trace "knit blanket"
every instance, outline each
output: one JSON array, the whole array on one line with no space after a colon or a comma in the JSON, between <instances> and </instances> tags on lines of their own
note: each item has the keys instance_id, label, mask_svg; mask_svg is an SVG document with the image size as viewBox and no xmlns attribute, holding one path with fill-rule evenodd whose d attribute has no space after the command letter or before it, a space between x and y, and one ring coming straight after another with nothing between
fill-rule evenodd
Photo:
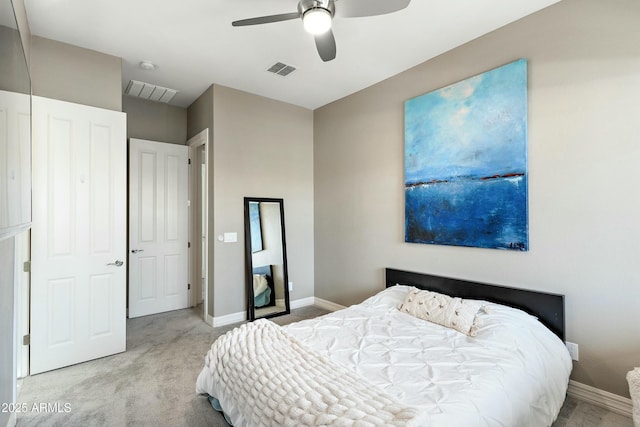
<instances>
[{"instance_id":1,"label":"knit blanket","mask_svg":"<svg viewBox=\"0 0 640 427\"><path fill-rule=\"evenodd\" d=\"M250 323L246 323L218 338L212 345L205 359L205 367L200 375L210 375L223 410L232 406L237 415L233 425L265 426L427 426L426 414L404 405L378 387L371 384L363 377L311 350L270 321L263 319Z\"/></svg>"},{"instance_id":2,"label":"knit blanket","mask_svg":"<svg viewBox=\"0 0 640 427\"><path fill-rule=\"evenodd\" d=\"M628 372L626 378L628 382L629 386L630 395L632 400L633 410L633 419L635 427L640 427L640 368L636 367L631 371Z\"/></svg>"}]
</instances>

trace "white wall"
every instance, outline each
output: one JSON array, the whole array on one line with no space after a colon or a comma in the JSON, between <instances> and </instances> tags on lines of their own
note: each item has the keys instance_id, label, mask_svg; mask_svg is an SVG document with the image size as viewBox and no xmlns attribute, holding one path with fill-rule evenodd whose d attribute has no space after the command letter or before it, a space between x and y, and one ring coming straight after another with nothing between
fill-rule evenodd
<instances>
[{"instance_id":1,"label":"white wall","mask_svg":"<svg viewBox=\"0 0 640 427\"><path fill-rule=\"evenodd\" d=\"M344 305L355 303L383 288L383 267L391 267L566 294L567 339L580 345L580 362L575 363L572 377L579 382L628 397L625 373L640 362L640 276L638 243L640 239L640 198L637 186L640 181L640 133L637 126L640 115L640 2L633 0L566 0L496 31L358 93L314 111L315 270L315 296ZM481 249L404 243L403 101L409 99L520 58L529 59L529 205L530 251L523 253Z\"/></svg>"},{"instance_id":2,"label":"white wall","mask_svg":"<svg viewBox=\"0 0 640 427\"><path fill-rule=\"evenodd\" d=\"M284 299L284 267L281 225L280 210L280 206L278 203L266 202L261 202L259 206L260 212L260 218L262 235L263 249L257 252L252 253L252 264L253 268L262 266L272 265L275 296L276 299Z\"/></svg>"},{"instance_id":3,"label":"white wall","mask_svg":"<svg viewBox=\"0 0 640 427\"><path fill-rule=\"evenodd\" d=\"M260 205L260 218L263 249L252 254L252 264L254 268L261 266L276 265L283 264L282 239L279 203L262 202Z\"/></svg>"}]
</instances>

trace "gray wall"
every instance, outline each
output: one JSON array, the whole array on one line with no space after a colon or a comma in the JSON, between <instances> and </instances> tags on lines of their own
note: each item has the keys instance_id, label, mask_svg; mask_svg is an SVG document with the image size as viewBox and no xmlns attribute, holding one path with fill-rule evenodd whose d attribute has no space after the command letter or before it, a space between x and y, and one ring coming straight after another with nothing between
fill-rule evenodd
<instances>
[{"instance_id":1,"label":"gray wall","mask_svg":"<svg viewBox=\"0 0 640 427\"><path fill-rule=\"evenodd\" d=\"M640 271L637 267L640 208L637 185L640 180L640 143L637 125L640 109L637 99L640 89L640 1L565 0L360 92L314 111L315 225L315 296L348 306L383 288L383 267L392 267L566 294L567 339L580 345L580 362L574 363L572 379L620 395L629 396L624 374L639 363L640 349ZM525 253L404 243L403 140L403 101L520 58L529 59L529 169L530 251Z\"/></svg>"},{"instance_id":2,"label":"gray wall","mask_svg":"<svg viewBox=\"0 0 640 427\"><path fill-rule=\"evenodd\" d=\"M151 101L125 95L122 99L122 111L127 114L127 137L177 144L185 144L187 137L187 109L180 107L158 102Z\"/></svg>"},{"instance_id":3,"label":"gray wall","mask_svg":"<svg viewBox=\"0 0 640 427\"><path fill-rule=\"evenodd\" d=\"M294 282L291 300L309 297L314 295L313 274L313 115L310 110L214 84L199 101L199 108L193 105L189 108L189 137L208 125L213 126L212 132L213 182L213 225L210 229L214 248L212 252L214 274L213 281L213 316L217 317L244 311L246 307L244 268L244 247L243 200L244 196L284 198L289 279ZM238 232L238 243L221 243L215 237L226 232ZM208 119L206 114L213 114L213 119Z\"/></svg>"},{"instance_id":4,"label":"gray wall","mask_svg":"<svg viewBox=\"0 0 640 427\"><path fill-rule=\"evenodd\" d=\"M7 26L0 25L0 58L3 58L0 62L0 90L21 93L30 95L30 82L27 69L27 64L25 61L25 54L22 45L19 30Z\"/></svg>"},{"instance_id":5,"label":"gray wall","mask_svg":"<svg viewBox=\"0 0 640 427\"><path fill-rule=\"evenodd\" d=\"M118 111L122 111L122 82L121 59L113 56L40 37L33 35L31 49L31 73L33 94L39 96Z\"/></svg>"},{"instance_id":6,"label":"gray wall","mask_svg":"<svg viewBox=\"0 0 640 427\"><path fill-rule=\"evenodd\" d=\"M204 129L210 129L209 143L211 143L212 136L214 115L213 110L213 98L214 86L212 85L201 94L199 98L190 105L187 109L187 139L192 138Z\"/></svg>"}]
</instances>

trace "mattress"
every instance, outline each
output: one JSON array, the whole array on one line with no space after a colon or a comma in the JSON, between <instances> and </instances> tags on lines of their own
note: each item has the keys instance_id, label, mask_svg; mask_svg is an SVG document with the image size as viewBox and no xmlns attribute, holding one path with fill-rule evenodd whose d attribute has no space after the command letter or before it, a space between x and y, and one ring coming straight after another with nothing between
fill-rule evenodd
<instances>
[{"instance_id":1,"label":"mattress","mask_svg":"<svg viewBox=\"0 0 640 427\"><path fill-rule=\"evenodd\" d=\"M564 401L572 365L568 352L561 340L533 317L519 310L486 302L487 312L481 314L477 336L470 337L448 328L419 319L399 311L396 306L403 301L410 288L406 286L393 286L361 303L327 315L287 325L284 331L317 353L365 378L372 384L406 405L415 407L428 415L428 426L439 427L464 426L504 426L531 427L550 426L555 419ZM198 379L197 391L216 390L203 371Z\"/></svg>"}]
</instances>

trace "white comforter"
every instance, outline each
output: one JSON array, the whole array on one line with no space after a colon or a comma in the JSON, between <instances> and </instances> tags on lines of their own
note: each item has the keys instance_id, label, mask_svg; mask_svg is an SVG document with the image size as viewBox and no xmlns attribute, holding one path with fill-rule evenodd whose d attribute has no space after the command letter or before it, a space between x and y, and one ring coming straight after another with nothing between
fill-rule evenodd
<instances>
[{"instance_id":1,"label":"white comforter","mask_svg":"<svg viewBox=\"0 0 640 427\"><path fill-rule=\"evenodd\" d=\"M283 331L280 326L267 320L262 319L241 326L222 336L214 342L205 359L205 366L198 381L199 386L210 378L215 386L207 391L219 397L219 403L235 426L308 426L331 425L362 427L410 426L419 427L426 422L417 408L402 405L399 401L354 372L309 349L302 343Z\"/></svg>"},{"instance_id":2,"label":"white comforter","mask_svg":"<svg viewBox=\"0 0 640 427\"><path fill-rule=\"evenodd\" d=\"M328 315L288 325L284 330L320 354L366 378L371 383L402 402L428 414L429 421L425 425L431 427L476 426L533 427L550 426L563 404L572 364L564 344L534 318L518 310L487 302L489 314L481 314L481 323L476 337L469 337L453 330L399 312L395 306L403 301L409 287L395 285L362 303ZM205 372L206 365L197 380L197 390L222 400L213 378ZM242 419L237 402L232 401L223 408L234 424Z\"/></svg>"}]
</instances>

